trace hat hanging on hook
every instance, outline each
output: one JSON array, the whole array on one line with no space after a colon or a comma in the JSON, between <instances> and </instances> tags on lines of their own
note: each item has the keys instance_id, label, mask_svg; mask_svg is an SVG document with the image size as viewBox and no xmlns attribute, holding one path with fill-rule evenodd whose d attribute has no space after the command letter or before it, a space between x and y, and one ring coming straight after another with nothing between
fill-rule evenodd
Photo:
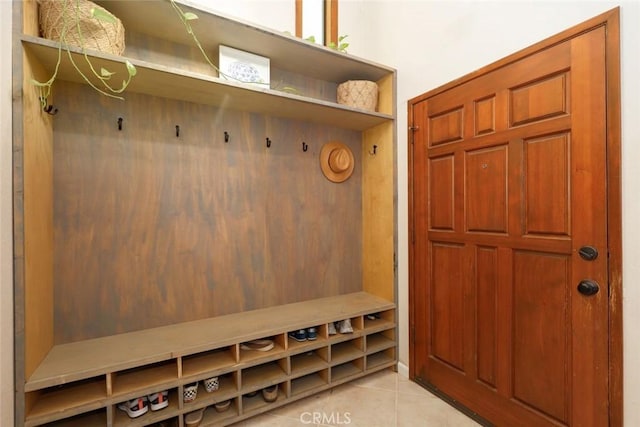
<instances>
[{"instance_id":1,"label":"hat hanging on hook","mask_svg":"<svg viewBox=\"0 0 640 427\"><path fill-rule=\"evenodd\" d=\"M320 163L321 169L326 178L332 182L339 183L346 181L352 174L355 164L354 156L350 148L343 143L335 141L324 144L320 153Z\"/></svg>"}]
</instances>

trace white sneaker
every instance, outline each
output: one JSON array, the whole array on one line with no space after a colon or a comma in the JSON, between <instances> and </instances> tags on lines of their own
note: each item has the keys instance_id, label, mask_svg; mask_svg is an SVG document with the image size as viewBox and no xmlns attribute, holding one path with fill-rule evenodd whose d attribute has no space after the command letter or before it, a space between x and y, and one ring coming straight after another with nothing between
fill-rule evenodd
<instances>
[{"instance_id":1,"label":"white sneaker","mask_svg":"<svg viewBox=\"0 0 640 427\"><path fill-rule=\"evenodd\" d=\"M353 329L349 318L345 320L341 321L339 325L339 330L341 334L352 333L353 333Z\"/></svg>"},{"instance_id":2,"label":"white sneaker","mask_svg":"<svg viewBox=\"0 0 640 427\"><path fill-rule=\"evenodd\" d=\"M118 404L118 408L126 412L130 418L135 418L140 416L148 412L148 401L146 396L142 397Z\"/></svg>"},{"instance_id":3,"label":"white sneaker","mask_svg":"<svg viewBox=\"0 0 640 427\"><path fill-rule=\"evenodd\" d=\"M330 322L328 325L328 333L329 335L333 335L337 334L336 328L334 322Z\"/></svg>"}]
</instances>

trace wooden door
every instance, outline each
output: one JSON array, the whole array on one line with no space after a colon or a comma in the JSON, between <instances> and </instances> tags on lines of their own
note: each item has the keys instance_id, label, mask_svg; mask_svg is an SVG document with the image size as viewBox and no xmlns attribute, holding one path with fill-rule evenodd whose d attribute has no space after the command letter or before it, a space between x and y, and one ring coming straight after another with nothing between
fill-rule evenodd
<instances>
[{"instance_id":1,"label":"wooden door","mask_svg":"<svg viewBox=\"0 0 640 427\"><path fill-rule=\"evenodd\" d=\"M440 392L494 424L504 426L604 426L609 424L608 338L609 312L607 197L606 27L599 26L449 85L409 102L413 133L411 211L412 230L411 277L412 378Z\"/></svg>"}]
</instances>

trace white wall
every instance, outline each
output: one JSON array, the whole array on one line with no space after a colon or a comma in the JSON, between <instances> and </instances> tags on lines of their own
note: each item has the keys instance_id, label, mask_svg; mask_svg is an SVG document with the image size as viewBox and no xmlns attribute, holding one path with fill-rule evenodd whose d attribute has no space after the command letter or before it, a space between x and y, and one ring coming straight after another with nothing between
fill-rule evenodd
<instances>
[{"instance_id":1,"label":"white wall","mask_svg":"<svg viewBox=\"0 0 640 427\"><path fill-rule=\"evenodd\" d=\"M640 264L636 260L640 254L640 203L637 190L640 186L640 171L635 163L640 157L640 84L640 60L638 55L640 43L640 1L613 2L609 1L482 1L340 0L339 33L349 35L350 53L398 68L398 123L399 247L400 361L408 364L408 317L407 160L407 103L409 99L464 75L545 38L617 6L621 5L623 181L623 250L624 372L625 426L640 425L640 338L636 324L640 323Z\"/></svg>"},{"instance_id":2,"label":"white wall","mask_svg":"<svg viewBox=\"0 0 640 427\"><path fill-rule=\"evenodd\" d=\"M11 102L12 98L11 87L11 19L12 13L11 2L0 1L0 54L3 58L0 62L0 350L0 426L13 426L13 314L12 257L12 175Z\"/></svg>"},{"instance_id":3,"label":"white wall","mask_svg":"<svg viewBox=\"0 0 640 427\"><path fill-rule=\"evenodd\" d=\"M295 35L295 5L294 0L190 0L194 3L218 12L225 15L257 24L261 26L280 31L286 31Z\"/></svg>"}]
</instances>

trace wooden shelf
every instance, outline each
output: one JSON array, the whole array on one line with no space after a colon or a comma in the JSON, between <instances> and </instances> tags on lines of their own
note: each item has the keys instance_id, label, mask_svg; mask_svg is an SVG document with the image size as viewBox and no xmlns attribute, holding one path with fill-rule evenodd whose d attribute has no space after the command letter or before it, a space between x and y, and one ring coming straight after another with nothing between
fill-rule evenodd
<instances>
[{"instance_id":1,"label":"wooden shelf","mask_svg":"<svg viewBox=\"0 0 640 427\"><path fill-rule=\"evenodd\" d=\"M318 372L310 374L291 380L292 394L294 396L299 395L312 390L326 385L327 383L326 379Z\"/></svg>"},{"instance_id":2,"label":"wooden shelf","mask_svg":"<svg viewBox=\"0 0 640 427\"><path fill-rule=\"evenodd\" d=\"M207 407L204 413L203 419L200 426L203 427L214 425L221 425L223 421L228 419L237 417L239 414L237 404L235 398L231 404L230 408L223 412L217 412L214 407Z\"/></svg>"},{"instance_id":3,"label":"wooden shelf","mask_svg":"<svg viewBox=\"0 0 640 427\"><path fill-rule=\"evenodd\" d=\"M341 127L361 131L394 119L391 115L360 110L334 103L269 89L264 89L211 76L129 58L130 62L136 67L137 73L125 91L214 106L239 111L247 111L280 117ZM54 69L58 56L58 43L45 39L24 35L22 39L25 49L33 54L50 73ZM115 81L126 78L125 58L97 52L91 52L90 57L96 69L104 68L117 73L114 77ZM86 83L72 65L63 50L63 58L60 65L57 79L79 83ZM81 50L69 47L75 62L82 71L91 75Z\"/></svg>"},{"instance_id":4,"label":"wooden shelf","mask_svg":"<svg viewBox=\"0 0 640 427\"><path fill-rule=\"evenodd\" d=\"M105 408L97 411L86 413L80 415L55 422L48 424L49 427L103 427L107 424L107 420Z\"/></svg>"},{"instance_id":5,"label":"wooden shelf","mask_svg":"<svg viewBox=\"0 0 640 427\"><path fill-rule=\"evenodd\" d=\"M43 391L37 397L36 403L27 415L25 425L26 427L39 425L43 423L57 420L88 412L96 409L105 407L106 403L106 382L97 380L62 386L56 389Z\"/></svg>"},{"instance_id":6,"label":"wooden shelf","mask_svg":"<svg viewBox=\"0 0 640 427\"><path fill-rule=\"evenodd\" d=\"M169 394L169 405L165 408L153 412L150 408L146 413L136 418L130 418L127 413L114 407L114 427L134 427L151 425L156 422L180 415L179 402L180 397L177 392L171 391Z\"/></svg>"},{"instance_id":7,"label":"wooden shelf","mask_svg":"<svg viewBox=\"0 0 640 427\"><path fill-rule=\"evenodd\" d=\"M390 339L379 333L375 334L366 336L366 353L369 354L374 353L390 348L395 347L396 345L395 341Z\"/></svg>"},{"instance_id":8,"label":"wooden shelf","mask_svg":"<svg viewBox=\"0 0 640 427\"><path fill-rule=\"evenodd\" d=\"M341 82L354 78L376 81L394 72L392 68L321 46L281 32L222 15L214 9L205 6L189 7L195 5L186 1L178 1L185 12L189 11L199 16L198 21L191 21L194 31L210 57L215 61L219 44L247 50L270 59L271 66L322 80ZM120 19L127 30L135 28L137 32L184 45L194 46L193 40L169 3L156 3L150 8L148 0L108 1L100 0L96 3L101 4Z\"/></svg>"},{"instance_id":9,"label":"wooden shelf","mask_svg":"<svg viewBox=\"0 0 640 427\"><path fill-rule=\"evenodd\" d=\"M249 392L269 386L280 382L286 379L287 373L275 362L268 362L270 363L260 365L243 370L241 374L242 376L242 392Z\"/></svg>"},{"instance_id":10,"label":"wooden shelf","mask_svg":"<svg viewBox=\"0 0 640 427\"><path fill-rule=\"evenodd\" d=\"M319 337L315 340L299 342L289 337L288 340L288 349L291 355L292 354L300 353L327 346L327 341L325 338Z\"/></svg>"},{"instance_id":11,"label":"wooden shelf","mask_svg":"<svg viewBox=\"0 0 640 427\"><path fill-rule=\"evenodd\" d=\"M296 377L320 370L328 366L328 362L315 352L304 353L291 356L291 376Z\"/></svg>"},{"instance_id":12,"label":"wooden shelf","mask_svg":"<svg viewBox=\"0 0 640 427\"><path fill-rule=\"evenodd\" d=\"M127 400L137 397L141 394L146 394L170 388L175 384L178 378L177 366L174 360L172 362L138 368L133 370L113 374L112 395L113 399Z\"/></svg>"},{"instance_id":13,"label":"wooden shelf","mask_svg":"<svg viewBox=\"0 0 640 427\"><path fill-rule=\"evenodd\" d=\"M395 362L395 354L391 351L380 351L382 352L375 353L367 356L366 361L367 365L367 369L375 369L376 367L387 366L392 366Z\"/></svg>"},{"instance_id":14,"label":"wooden shelf","mask_svg":"<svg viewBox=\"0 0 640 427\"><path fill-rule=\"evenodd\" d=\"M190 402L185 402L184 407L186 412L190 412L200 408L209 406L216 403L232 399L238 395L238 391L236 386L235 379L227 375L225 376L219 377L219 389L210 393L207 391L200 381L198 388L198 393L196 399Z\"/></svg>"},{"instance_id":15,"label":"wooden shelf","mask_svg":"<svg viewBox=\"0 0 640 427\"><path fill-rule=\"evenodd\" d=\"M395 328L395 323L393 322L382 319L370 320L365 318L365 332L369 334Z\"/></svg>"},{"instance_id":16,"label":"wooden shelf","mask_svg":"<svg viewBox=\"0 0 640 427\"><path fill-rule=\"evenodd\" d=\"M286 400L286 396L283 391L281 386L278 389L278 399L274 402L266 402L263 398L261 392L252 397L242 396L242 410L243 414L254 412L264 412L264 408L270 406L280 406Z\"/></svg>"},{"instance_id":17,"label":"wooden shelf","mask_svg":"<svg viewBox=\"0 0 640 427\"><path fill-rule=\"evenodd\" d=\"M182 358L182 378L198 377L206 374L210 377L216 376L233 369L236 362L231 347L229 347L199 354L189 357Z\"/></svg>"},{"instance_id":18,"label":"wooden shelf","mask_svg":"<svg viewBox=\"0 0 640 427\"><path fill-rule=\"evenodd\" d=\"M333 366L338 365L345 362L356 359L363 355L363 351L358 347L358 343L354 340L332 345L331 350L331 365Z\"/></svg>"},{"instance_id":19,"label":"wooden shelf","mask_svg":"<svg viewBox=\"0 0 640 427\"><path fill-rule=\"evenodd\" d=\"M363 372L361 368L357 366L354 362L348 362L332 367L331 370L331 382L334 383L344 382L344 380L357 376Z\"/></svg>"},{"instance_id":20,"label":"wooden shelf","mask_svg":"<svg viewBox=\"0 0 640 427\"><path fill-rule=\"evenodd\" d=\"M302 327L312 318L322 324L356 313L395 308L393 303L365 292L347 294L212 318L67 344L54 346L24 386L26 391L32 391L130 368L172 359L174 357L199 353L277 334ZM254 325L265 325L258 329Z\"/></svg>"}]
</instances>

